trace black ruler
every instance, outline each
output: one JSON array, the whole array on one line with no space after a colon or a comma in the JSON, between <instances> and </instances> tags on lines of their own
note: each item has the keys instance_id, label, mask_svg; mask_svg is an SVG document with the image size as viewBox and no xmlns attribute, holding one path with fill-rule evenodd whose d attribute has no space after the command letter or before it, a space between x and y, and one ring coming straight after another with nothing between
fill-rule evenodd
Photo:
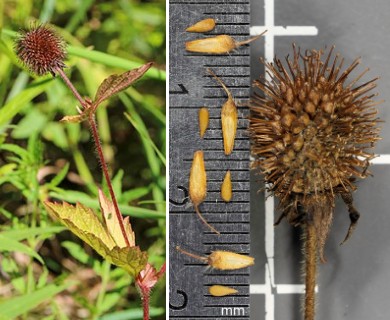
<instances>
[{"instance_id":1,"label":"black ruler","mask_svg":"<svg viewBox=\"0 0 390 320\"><path fill-rule=\"evenodd\" d=\"M249 319L249 269L230 271L213 270L202 263L180 253L174 248L178 245L187 250L200 255L207 255L216 250L226 250L248 255L250 251L250 236L249 149L250 145L247 131L249 111L247 107L250 91L250 67L249 46L243 46L227 54L221 55L208 55L186 52L185 47L186 41L222 34L230 35L239 42L249 38L250 8L249 0L219 1L185 1L171 0L169 8L170 16L169 39L170 43L169 74L169 191L170 210L169 235L170 242L169 263L169 319ZM221 232L221 235L214 234L200 221L188 199L188 182L193 155L196 150L203 150L208 181L208 191L206 200L199 208L208 222ZM212 69L228 87L232 94L238 107L239 120L234 150L230 156L224 156L220 115L222 105L228 97L219 85L207 71L207 67ZM217 22L216 28L206 34L186 33L185 29L192 24L206 18L214 18ZM220 196L220 187L227 169L232 172L233 198L230 203L224 203ZM199 138L198 112L200 107L208 107L210 115L209 127L203 139ZM238 290L238 294L224 297L212 297L208 292L208 288L215 284L227 285Z\"/></svg>"}]
</instances>

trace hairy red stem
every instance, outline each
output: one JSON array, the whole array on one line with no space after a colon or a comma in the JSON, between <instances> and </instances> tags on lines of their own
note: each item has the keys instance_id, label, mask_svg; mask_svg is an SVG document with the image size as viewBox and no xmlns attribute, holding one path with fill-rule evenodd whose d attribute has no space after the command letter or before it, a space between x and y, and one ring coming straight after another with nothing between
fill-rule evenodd
<instances>
[{"instance_id":1,"label":"hairy red stem","mask_svg":"<svg viewBox=\"0 0 390 320\"><path fill-rule=\"evenodd\" d=\"M143 290L141 287L141 296L143 311L143 320L149 320L150 318L149 312L150 296L150 290L145 288Z\"/></svg>"},{"instance_id":2,"label":"hairy red stem","mask_svg":"<svg viewBox=\"0 0 390 320\"><path fill-rule=\"evenodd\" d=\"M77 90L61 68L58 67L54 69L61 77L65 83L69 88L72 92L73 94L80 103L83 108L87 107L87 103L86 102L81 96L78 92Z\"/></svg>"},{"instance_id":3,"label":"hairy red stem","mask_svg":"<svg viewBox=\"0 0 390 320\"><path fill-rule=\"evenodd\" d=\"M100 140L98 133L98 129L96 123L93 112L88 115L88 121L90 126L93 137L102 168L103 173L108 187L111 199L113 203L115 209L115 213L119 222L119 225L127 246L130 247L130 245L125 229L123 222L123 218L120 212L109 174L107 165L104 156Z\"/></svg>"},{"instance_id":4,"label":"hairy red stem","mask_svg":"<svg viewBox=\"0 0 390 320\"><path fill-rule=\"evenodd\" d=\"M89 113L88 121L90 126L94 141L98 154L99 159L101 164L103 173L108 187L111 199L113 203L115 209L115 213L119 222L120 227L121 231L126 243L126 245L130 247L130 245L125 229L123 222L123 218L120 212L109 174L107 165L104 156L101 145L97 127L93 112ZM91 106L83 99L64 72L61 68L57 67L55 70L61 77L66 84L83 107L84 109Z\"/></svg>"}]
</instances>

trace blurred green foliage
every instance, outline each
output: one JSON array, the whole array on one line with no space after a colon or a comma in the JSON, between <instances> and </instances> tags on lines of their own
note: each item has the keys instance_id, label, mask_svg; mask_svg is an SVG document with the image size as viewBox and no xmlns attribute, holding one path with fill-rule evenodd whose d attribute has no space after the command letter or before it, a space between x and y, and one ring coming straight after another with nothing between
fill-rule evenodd
<instances>
[{"instance_id":1,"label":"blurred green foliage","mask_svg":"<svg viewBox=\"0 0 390 320\"><path fill-rule=\"evenodd\" d=\"M165 259L165 148L166 135L165 124L165 1L97 0L2 0L0 6L0 242L0 319L141 319L139 298L129 274L103 261L85 244L50 219L42 204L45 199L73 202L78 201L92 208L98 213L97 186L105 186L86 123L76 124L65 124L58 122L63 116L75 114L77 102L61 79L49 76L37 77L28 73L19 63L13 51L14 32L38 22L51 23L69 44L65 71L82 95L93 97L102 80L114 73L121 73L149 61L155 61L154 68L133 86L98 109L97 120L105 155L111 171L114 186L122 213L130 216L138 246L149 251L149 261L159 268ZM151 314L154 319L165 319L165 285L163 279L152 293Z\"/></svg>"}]
</instances>

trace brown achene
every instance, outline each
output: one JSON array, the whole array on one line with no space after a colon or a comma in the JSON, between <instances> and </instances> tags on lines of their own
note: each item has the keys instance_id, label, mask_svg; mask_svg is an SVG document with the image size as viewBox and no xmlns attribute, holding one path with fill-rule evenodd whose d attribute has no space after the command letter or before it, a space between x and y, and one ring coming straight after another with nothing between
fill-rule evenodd
<instances>
[{"instance_id":1,"label":"brown achene","mask_svg":"<svg viewBox=\"0 0 390 320\"><path fill-rule=\"evenodd\" d=\"M280 200L280 209L282 213L276 224L284 218L294 226L302 226L306 232L305 240L306 278L305 320L314 319L315 311L314 291L317 257L325 261L323 251L333 217L336 197L341 196L348 208L351 223L344 241L349 238L359 219L359 214L353 205L352 192L356 190L355 179L369 176L369 161L376 156L371 150L379 139L379 132L376 106L381 102L372 100L377 95L371 92L376 86L377 77L362 84L357 84L369 69L367 69L351 81L346 82L350 74L361 62L358 58L342 72L344 59L340 58L339 54L333 55L333 46L325 56L323 51L310 50L303 53L293 45L294 52L292 60L287 56L285 65L276 57L273 63L264 62L268 78L264 80L255 81L254 85L262 91L264 95L254 94L251 105L250 131L252 142L252 152L255 157L253 168L259 169L263 175L269 191Z\"/></svg>"}]
</instances>

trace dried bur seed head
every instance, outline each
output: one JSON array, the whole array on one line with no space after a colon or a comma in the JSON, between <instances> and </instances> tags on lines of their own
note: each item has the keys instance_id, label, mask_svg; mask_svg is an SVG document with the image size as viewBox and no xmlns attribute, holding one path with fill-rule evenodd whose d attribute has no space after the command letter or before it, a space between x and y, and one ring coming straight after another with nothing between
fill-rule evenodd
<instances>
[{"instance_id":1,"label":"dried bur seed head","mask_svg":"<svg viewBox=\"0 0 390 320\"><path fill-rule=\"evenodd\" d=\"M231 174L230 170L228 170L224 178L223 182L221 186L221 198L226 202L230 202L232 198L232 189Z\"/></svg>"},{"instance_id":2,"label":"dried bur seed head","mask_svg":"<svg viewBox=\"0 0 390 320\"><path fill-rule=\"evenodd\" d=\"M228 96L228 100L223 104L221 112L221 116L223 139L224 149L225 155L229 155L233 150L237 128L238 116L237 109L235 104L231 92L227 88L225 84L216 75L210 68L208 71L221 85L224 90Z\"/></svg>"},{"instance_id":3,"label":"dried bur seed head","mask_svg":"<svg viewBox=\"0 0 390 320\"><path fill-rule=\"evenodd\" d=\"M203 138L206 131L208 127L209 123L209 112L207 108L206 107L202 107L199 111L198 115L199 119L199 123L200 137Z\"/></svg>"},{"instance_id":4,"label":"dried bur seed head","mask_svg":"<svg viewBox=\"0 0 390 320\"><path fill-rule=\"evenodd\" d=\"M266 31L259 35L246 40L241 42L237 41L228 35L218 35L218 36L201 39L198 39L186 42L185 45L186 50L190 52L204 53L213 54L226 54L239 47L252 42L256 40L262 36Z\"/></svg>"},{"instance_id":5,"label":"dried bur seed head","mask_svg":"<svg viewBox=\"0 0 390 320\"><path fill-rule=\"evenodd\" d=\"M214 285L209 288L209 293L213 296L217 297L221 297L229 295L233 295L237 293L238 291L235 289L227 286L219 285Z\"/></svg>"},{"instance_id":6,"label":"dried bur seed head","mask_svg":"<svg viewBox=\"0 0 390 320\"><path fill-rule=\"evenodd\" d=\"M206 18L208 19L204 19L192 25L185 30L188 32L192 32L199 33L212 31L215 27L216 23L214 19L212 18Z\"/></svg>"},{"instance_id":7,"label":"dried bur seed head","mask_svg":"<svg viewBox=\"0 0 390 320\"><path fill-rule=\"evenodd\" d=\"M254 265L254 259L253 257L228 251L224 251L218 250L219 251L214 251L207 257L200 256L186 251L177 246L176 249L182 253L199 260L206 262L210 266L215 269L222 270L235 270L245 268Z\"/></svg>"},{"instance_id":8,"label":"dried bur seed head","mask_svg":"<svg viewBox=\"0 0 390 320\"><path fill-rule=\"evenodd\" d=\"M54 76L59 68L62 70L65 66L64 61L66 57L65 44L64 40L52 29L46 25L37 25L28 30L24 30L20 31L19 36L16 40L14 48L17 55L23 64L32 72L40 76L50 72Z\"/></svg>"},{"instance_id":9,"label":"dried bur seed head","mask_svg":"<svg viewBox=\"0 0 390 320\"><path fill-rule=\"evenodd\" d=\"M209 227L215 233L219 234L219 232L207 222L200 212L199 209L199 205L205 200L207 192L207 177L205 168L203 151L196 151L194 154L193 160L190 172L189 183L189 194L191 201L193 204L196 212L199 217L203 223Z\"/></svg>"},{"instance_id":10,"label":"dried bur seed head","mask_svg":"<svg viewBox=\"0 0 390 320\"><path fill-rule=\"evenodd\" d=\"M285 217L293 225L311 224L315 227L320 258L324 261L323 250L332 220L336 196L341 196L348 206L351 222L346 238L349 237L356 224L359 214L353 206L351 193L356 189L355 182L356 178L364 178L368 176L369 161L376 156L370 151L379 139L379 132L376 105L380 103L371 99L377 95L370 92L376 85L376 78L360 85L356 84L367 70L350 82L346 81L351 72L360 64L360 59L356 59L348 68L341 72L343 61L338 54L332 59L333 46L323 60L324 51L311 50L303 54L294 47L294 56L292 61L287 57L287 68L276 58L273 63L264 63L271 80L256 81L255 85L264 93L264 97L255 94L251 107L250 131L252 142L252 151L256 159L253 166L262 172L271 192L280 199L281 218Z\"/></svg>"}]
</instances>

